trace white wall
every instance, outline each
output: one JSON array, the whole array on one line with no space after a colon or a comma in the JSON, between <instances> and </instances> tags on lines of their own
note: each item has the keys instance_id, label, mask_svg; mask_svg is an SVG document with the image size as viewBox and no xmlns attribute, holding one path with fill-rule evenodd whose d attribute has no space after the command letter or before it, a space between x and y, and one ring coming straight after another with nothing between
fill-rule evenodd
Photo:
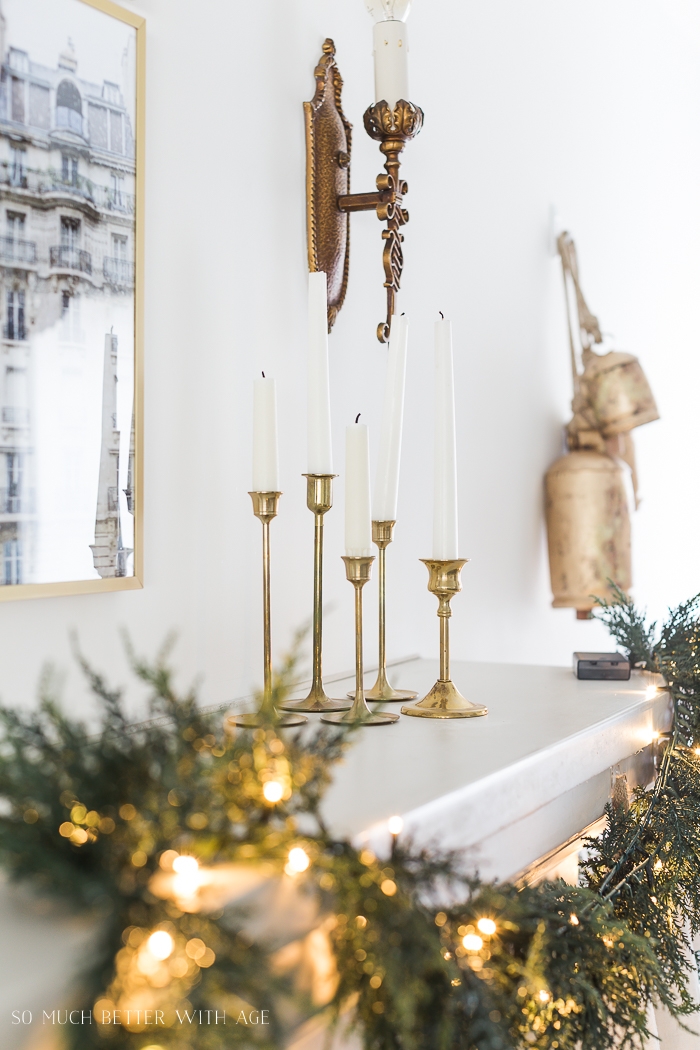
<instances>
[{"instance_id":1,"label":"white wall","mask_svg":"<svg viewBox=\"0 0 700 1050\"><path fill-rule=\"evenodd\" d=\"M588 301L620 348L639 354L657 397L663 420L636 432L644 503L634 522L635 595L655 613L700 589L700 550L696 540L700 430L695 409L700 372L696 306L700 267L700 8L691 0L540 0L536 3L416 0L410 23L412 98L425 110L425 129L404 155L410 208L402 305L412 318L405 451L396 543L390 551L390 654L436 654L437 620L420 558L430 552L432 324L440 308L454 321L459 408L461 538L468 565L453 619L455 655L478 660L568 663L572 650L608 645L602 628L551 609L542 514L542 475L558 453L570 395L560 270L548 253L549 210L554 203L576 237ZM203 701L220 702L246 691L260 676L259 528L248 499L252 379L262 367L279 380L284 498L273 529L275 646L279 652L311 610L312 519L305 507L305 247L302 101L313 94L313 69L325 35L336 40L347 114L355 126L352 189L370 189L379 170L379 151L362 130L361 113L372 100L371 24L360 0L280 0L248 4L211 0L135 0L127 5L148 19L146 342L146 587L140 592L10 603L0 606L0 693L7 702L30 704L45 659L69 670L65 696L73 710L86 707L69 654L68 629L76 627L87 655L118 682L129 681L117 630L125 625L143 652L152 654L171 628L181 635L174 657L184 683L201 672ZM351 287L331 341L336 466L342 470L343 427L360 410L378 437L384 357L373 333L384 309L379 223L370 213L353 217ZM327 519L326 598L337 607L326 623L326 668L334 671L352 666L351 592L341 566L343 484L336 485L336 507ZM366 590L370 624L377 594Z\"/></svg>"}]
</instances>

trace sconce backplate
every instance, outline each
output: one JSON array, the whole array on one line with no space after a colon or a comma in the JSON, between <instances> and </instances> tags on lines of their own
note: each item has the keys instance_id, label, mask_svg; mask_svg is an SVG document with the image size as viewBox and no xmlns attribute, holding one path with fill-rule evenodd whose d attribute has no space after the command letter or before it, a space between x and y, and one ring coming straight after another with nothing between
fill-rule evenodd
<instances>
[{"instance_id":1,"label":"sconce backplate","mask_svg":"<svg viewBox=\"0 0 700 1050\"><path fill-rule=\"evenodd\" d=\"M335 47L332 40L328 39L323 44L323 55L315 69L316 89L313 100L304 103L307 165L307 234L309 271L326 271L328 295L328 328L330 332L345 298L349 268L349 213L339 210L338 199L349 195L351 142L352 127L345 117L341 105L342 80L335 61Z\"/></svg>"}]
</instances>

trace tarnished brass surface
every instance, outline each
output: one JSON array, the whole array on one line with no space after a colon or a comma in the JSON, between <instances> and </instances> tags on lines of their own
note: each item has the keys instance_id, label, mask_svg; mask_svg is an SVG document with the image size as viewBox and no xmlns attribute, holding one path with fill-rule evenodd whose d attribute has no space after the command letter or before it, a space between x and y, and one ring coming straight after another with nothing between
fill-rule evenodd
<instances>
[{"instance_id":1,"label":"tarnished brass surface","mask_svg":"<svg viewBox=\"0 0 700 1050\"><path fill-rule=\"evenodd\" d=\"M362 589L371 576L371 567L374 560L374 556L343 556L346 569L346 577L355 587L355 640L356 662L356 685L354 701L350 710L343 713L322 715L321 721L332 724L386 725L398 721L399 715L381 711L371 712L365 700L363 681L363 634L362 611Z\"/></svg>"},{"instance_id":2,"label":"tarnished brass surface","mask_svg":"<svg viewBox=\"0 0 700 1050\"><path fill-rule=\"evenodd\" d=\"M338 475L326 474L304 474L307 481L307 507L314 515L314 587L313 610L313 667L311 688L307 696L302 699L291 699L280 705L283 710L298 712L309 712L346 711L351 707L347 699L333 699L328 697L323 686L322 661L322 638L323 616L322 600L323 588L323 549L324 515L332 508L332 480Z\"/></svg>"},{"instance_id":3,"label":"tarnished brass surface","mask_svg":"<svg viewBox=\"0 0 700 1050\"><path fill-rule=\"evenodd\" d=\"M461 570L467 563L467 559L440 560L432 559L421 559L429 570L428 589L439 598L438 616L440 620L440 674L438 680L426 696L416 704L402 707L402 714L430 718L462 718L486 715L489 711L485 706L471 702L461 695L450 678L449 619L451 615L450 603L453 596L461 591Z\"/></svg>"},{"instance_id":4,"label":"tarnished brass surface","mask_svg":"<svg viewBox=\"0 0 700 1050\"><path fill-rule=\"evenodd\" d=\"M326 272L328 283L328 321L330 330L345 299L349 268L349 216L351 212L373 210L386 227L381 234L384 242L383 262L387 295L387 319L379 324L377 334L381 342L387 342L403 267L401 227L408 221L408 213L403 207L403 197L408 191L408 184L400 179L400 155L406 143L419 134L423 121L423 110L409 102L400 99L392 110L383 100L368 108L364 115L364 126L370 136L380 142L380 149L385 157L385 172L376 178L376 191L350 195L351 126L344 116L341 103L342 81L335 59L335 45L329 38L323 44L323 54L315 70L316 90L313 100L304 103L307 164L307 230L309 270Z\"/></svg>"},{"instance_id":5,"label":"tarnished brass surface","mask_svg":"<svg viewBox=\"0 0 700 1050\"><path fill-rule=\"evenodd\" d=\"M310 102L304 102L307 168L306 175L308 263L310 271L324 271L327 276L328 302L328 327L330 331L343 304L347 288L349 261L349 216L338 208L338 198L349 194L349 185L352 126L344 116L341 101L343 83L335 61L335 46L331 39L324 41L322 57L315 69L316 89L314 97Z\"/></svg>"},{"instance_id":6,"label":"tarnished brass surface","mask_svg":"<svg viewBox=\"0 0 700 1050\"><path fill-rule=\"evenodd\" d=\"M608 455L589 449L573 451L561 457L550 467L545 480L547 530L551 581L555 608L568 607L587 612L594 606L594 596L611 600L610 579L626 592L631 586L631 554L630 521L623 467Z\"/></svg>"},{"instance_id":7,"label":"tarnished brass surface","mask_svg":"<svg viewBox=\"0 0 700 1050\"><path fill-rule=\"evenodd\" d=\"M587 403L601 434L606 438L629 431L638 426L659 419L659 412L647 379L637 358L631 354L615 351L600 356L589 351L584 357L584 370L580 378L581 394Z\"/></svg>"},{"instance_id":8,"label":"tarnished brass surface","mask_svg":"<svg viewBox=\"0 0 700 1050\"><path fill-rule=\"evenodd\" d=\"M289 727L304 724L307 720L304 716L281 714L275 708L272 697L271 624L270 595L270 558L269 529L270 523L278 513L280 492L258 492L249 492L252 500L254 514L262 523L263 610L264 682L262 704L257 712L230 715L227 720L229 724L244 728L259 728L263 726L273 724L279 727Z\"/></svg>"},{"instance_id":9,"label":"tarnished brass surface","mask_svg":"<svg viewBox=\"0 0 700 1050\"><path fill-rule=\"evenodd\" d=\"M365 698L370 701L391 702L399 702L414 699L417 695L416 691L394 689L388 681L386 673L386 549L393 539L394 521L372 521L372 539L379 549L378 561L379 595L378 607L379 615L379 663L377 679L372 688L365 693ZM354 698L356 692L350 691L347 696Z\"/></svg>"}]
</instances>

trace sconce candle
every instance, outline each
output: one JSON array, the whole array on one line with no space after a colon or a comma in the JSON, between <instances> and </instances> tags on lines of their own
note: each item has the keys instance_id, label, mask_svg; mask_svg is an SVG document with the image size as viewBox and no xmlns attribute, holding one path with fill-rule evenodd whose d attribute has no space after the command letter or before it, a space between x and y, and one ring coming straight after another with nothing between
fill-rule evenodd
<instances>
[{"instance_id":1,"label":"sconce candle","mask_svg":"<svg viewBox=\"0 0 700 1050\"><path fill-rule=\"evenodd\" d=\"M407 28L405 23L410 7L410 0L367 0L367 7L375 22L373 30L375 85L375 102L385 101L392 111L400 99L408 101L409 97L408 82L408 64L407 57L408 49Z\"/></svg>"},{"instance_id":2,"label":"sconce candle","mask_svg":"<svg viewBox=\"0 0 700 1050\"><path fill-rule=\"evenodd\" d=\"M309 272L308 299L309 336L308 365L308 405L307 409L308 465L307 473L313 475L329 475L333 473L332 457L329 376L328 352L327 285L326 272Z\"/></svg>"},{"instance_id":3,"label":"sconce candle","mask_svg":"<svg viewBox=\"0 0 700 1050\"><path fill-rule=\"evenodd\" d=\"M279 492L278 446L277 431L276 393L274 379L268 378L264 376L254 381L253 430L253 453L252 490L256 492Z\"/></svg>"},{"instance_id":4,"label":"sconce candle","mask_svg":"<svg viewBox=\"0 0 700 1050\"><path fill-rule=\"evenodd\" d=\"M371 555L370 486L368 431L367 425L359 423L359 414L356 422L346 428L345 489L345 539L346 557L367 557Z\"/></svg>"},{"instance_id":5,"label":"sconce candle","mask_svg":"<svg viewBox=\"0 0 700 1050\"><path fill-rule=\"evenodd\" d=\"M451 322L442 318L435 326L435 432L433 560L458 559L458 526L455 409L453 359Z\"/></svg>"},{"instance_id":6,"label":"sconce candle","mask_svg":"<svg viewBox=\"0 0 700 1050\"><path fill-rule=\"evenodd\" d=\"M405 315L394 315L392 323L387 365L383 416L372 515L374 521L396 521L404 404L408 325Z\"/></svg>"}]
</instances>

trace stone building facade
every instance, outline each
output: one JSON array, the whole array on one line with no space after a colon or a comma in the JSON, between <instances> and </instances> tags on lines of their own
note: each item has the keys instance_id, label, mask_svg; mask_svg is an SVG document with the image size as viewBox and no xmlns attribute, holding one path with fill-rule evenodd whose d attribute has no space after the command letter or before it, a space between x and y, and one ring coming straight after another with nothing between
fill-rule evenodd
<instances>
[{"instance_id":1,"label":"stone building facade","mask_svg":"<svg viewBox=\"0 0 700 1050\"><path fill-rule=\"evenodd\" d=\"M2 326L0 349L0 586L31 582L37 518L42 502L35 486L33 395L37 337L48 332L62 351L84 347L88 337L81 319L90 300L134 297L135 144L130 109L121 85L107 80L96 84L80 77L78 56L68 40L52 69L39 64L14 39L0 12L0 314ZM122 64L124 85L132 84L134 56L125 51ZM87 348L103 357L104 345Z\"/></svg>"}]
</instances>

